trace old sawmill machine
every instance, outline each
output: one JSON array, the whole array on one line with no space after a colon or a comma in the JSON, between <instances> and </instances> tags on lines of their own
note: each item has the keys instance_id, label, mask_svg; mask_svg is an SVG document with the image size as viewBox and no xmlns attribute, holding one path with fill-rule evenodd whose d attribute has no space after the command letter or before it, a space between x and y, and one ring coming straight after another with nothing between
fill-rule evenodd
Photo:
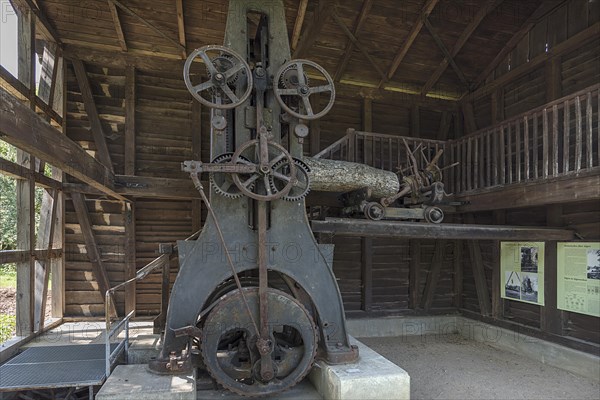
<instances>
[{"instance_id":1,"label":"old sawmill machine","mask_svg":"<svg viewBox=\"0 0 600 400\"><path fill-rule=\"evenodd\" d=\"M332 248L316 243L306 216L304 198L309 188L309 168L302 160L303 143L309 132L306 122L323 116L331 109L335 96L333 80L321 66L309 60L291 59L282 0L255 1L230 0L224 46L210 45L192 51L184 66L184 80L193 97L211 109L211 164L195 160L183 162L183 170L189 173L209 211L209 216L197 241L178 243L180 269L171 292L161 355L150 363L150 370L159 373L177 373L201 366L224 388L246 396L260 396L288 389L306 376L317 357L334 364L352 362L358 358L358 349L349 344L341 296L331 266ZM311 103L311 96L317 93L327 97L324 107L318 108ZM206 195L200 179L201 173L208 173L210 182L210 201Z\"/></svg>"}]
</instances>

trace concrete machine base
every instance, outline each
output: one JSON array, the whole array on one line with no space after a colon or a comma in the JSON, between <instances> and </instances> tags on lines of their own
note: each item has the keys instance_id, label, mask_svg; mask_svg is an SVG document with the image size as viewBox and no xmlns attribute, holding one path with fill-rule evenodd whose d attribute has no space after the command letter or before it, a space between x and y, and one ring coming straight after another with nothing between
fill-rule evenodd
<instances>
[{"instance_id":1,"label":"concrete machine base","mask_svg":"<svg viewBox=\"0 0 600 400\"><path fill-rule=\"evenodd\" d=\"M196 400L196 379L195 374L183 375L157 375L149 372L146 365L138 364L136 365L121 365L116 367L96 396L96 400L136 400L140 399L151 400Z\"/></svg>"},{"instance_id":2,"label":"concrete machine base","mask_svg":"<svg viewBox=\"0 0 600 400\"><path fill-rule=\"evenodd\" d=\"M285 393L271 396L278 399L297 400L329 399L342 400L359 399L363 400L376 399L410 399L410 378L405 371L352 337L350 342L359 346L360 357L357 363L333 366L320 361L316 363L308 378ZM191 376L158 376L148 371L146 365L150 359L158 356L160 350L159 343L160 335L140 335L132 340L129 350L128 358L130 365L117 367L95 398L100 400L159 399L237 399L244 398L228 391L212 389L212 381L204 376L193 380ZM191 380L195 381L192 389Z\"/></svg>"}]
</instances>

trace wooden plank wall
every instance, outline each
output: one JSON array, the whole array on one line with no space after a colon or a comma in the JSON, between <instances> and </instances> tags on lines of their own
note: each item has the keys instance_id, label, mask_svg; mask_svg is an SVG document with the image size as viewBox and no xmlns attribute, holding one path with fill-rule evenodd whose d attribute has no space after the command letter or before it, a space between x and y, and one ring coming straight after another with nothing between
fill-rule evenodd
<instances>
[{"instance_id":1,"label":"wooden plank wall","mask_svg":"<svg viewBox=\"0 0 600 400\"><path fill-rule=\"evenodd\" d=\"M562 226L574 230L587 241L600 241L600 203L596 201L587 201L562 204L557 207L561 210L558 219ZM500 301L503 305L502 310L496 321L500 325L518 328L518 324L545 332L541 328L542 315L545 307L505 299ZM562 316L562 332L559 336L569 339L581 340L600 345L600 318L565 311L558 314ZM547 225L547 207L537 207L533 208L506 210L506 224L515 225L543 226ZM462 305L463 310L479 314L481 312L478 301L471 263L468 257L463 257L463 282ZM493 268L500 265L493 263L495 242L491 241L480 242L489 294L494 292L492 285ZM475 222L482 224L493 224L492 212L474 214ZM575 345L576 341L566 341L562 344Z\"/></svg>"}]
</instances>

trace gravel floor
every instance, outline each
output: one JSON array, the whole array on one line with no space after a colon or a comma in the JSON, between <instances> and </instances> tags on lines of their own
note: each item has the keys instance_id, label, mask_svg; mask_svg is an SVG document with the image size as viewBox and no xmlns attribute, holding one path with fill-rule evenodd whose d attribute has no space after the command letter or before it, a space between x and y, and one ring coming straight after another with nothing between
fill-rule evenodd
<instances>
[{"instance_id":1,"label":"gravel floor","mask_svg":"<svg viewBox=\"0 0 600 400\"><path fill-rule=\"evenodd\" d=\"M455 335L447 336L414 336L386 338L357 338L362 342L406 370L411 378L411 399L569 399L600 399L600 385L592 381L535 361L493 348L485 344L467 340Z\"/></svg>"}]
</instances>

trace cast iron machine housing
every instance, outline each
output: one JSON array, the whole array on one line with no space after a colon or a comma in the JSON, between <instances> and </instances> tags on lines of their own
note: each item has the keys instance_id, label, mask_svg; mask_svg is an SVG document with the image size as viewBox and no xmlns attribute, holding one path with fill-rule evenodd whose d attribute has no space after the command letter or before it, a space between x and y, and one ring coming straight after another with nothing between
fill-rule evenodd
<instances>
[{"instance_id":1,"label":"cast iron machine housing","mask_svg":"<svg viewBox=\"0 0 600 400\"><path fill-rule=\"evenodd\" d=\"M243 395L256 396L282 391L299 382L309 371L317 356L333 364L355 361L359 350L349 344L341 296L331 267L333 255L332 245L320 245L315 241L306 216L304 198L310 187L308 168L302 161L303 142L308 133L307 121L322 117L331 109L335 96L333 80L323 68L309 60L291 60L282 0L249 1L230 0L224 46L204 46L191 53L184 66L184 80L192 95L211 110L211 163L194 160L183 162L183 170L189 173L207 206L209 215L197 241L178 243L180 269L171 293L162 350L159 358L150 363L150 369L158 373L176 373L200 364L224 387ZM200 178L201 173L209 173L210 202L205 194ZM311 96L318 93L327 98L320 109L311 102Z\"/></svg>"}]
</instances>

